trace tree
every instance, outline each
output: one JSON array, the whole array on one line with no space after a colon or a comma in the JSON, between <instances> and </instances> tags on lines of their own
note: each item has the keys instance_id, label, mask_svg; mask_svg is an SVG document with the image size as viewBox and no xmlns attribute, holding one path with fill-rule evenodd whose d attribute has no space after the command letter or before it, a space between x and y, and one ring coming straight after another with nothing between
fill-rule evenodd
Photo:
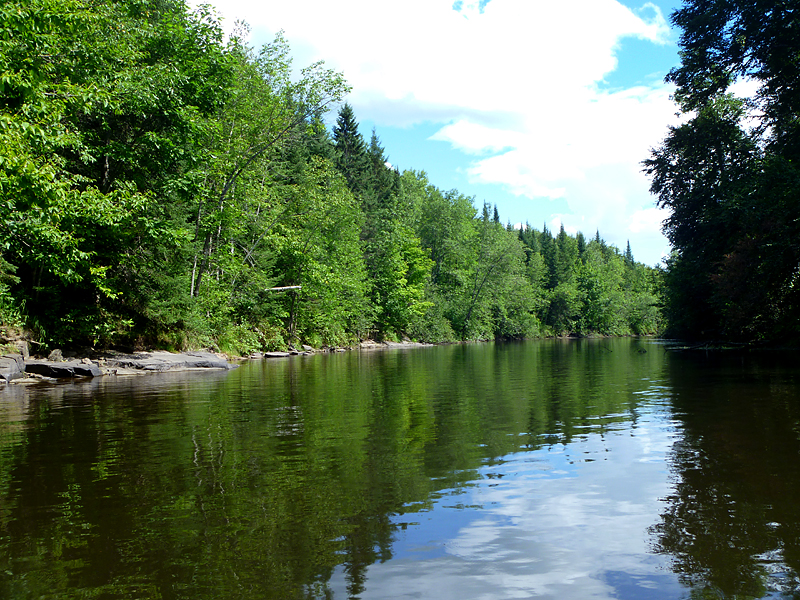
<instances>
[{"instance_id":1,"label":"tree","mask_svg":"<svg viewBox=\"0 0 800 600\"><path fill-rule=\"evenodd\" d=\"M290 341L310 340L319 345L347 345L368 330L372 321L367 295L367 277L359 240L363 215L358 202L349 191L343 178L330 162L320 158L311 158L304 167L303 178L294 191L292 213L303 216L293 219L283 219L276 225L275 233L268 241L277 258L275 273L281 286L301 286L283 299L288 317L286 329Z\"/></svg>"},{"instance_id":2,"label":"tree","mask_svg":"<svg viewBox=\"0 0 800 600\"><path fill-rule=\"evenodd\" d=\"M751 103L759 109L760 132L774 143L797 145L796 116L800 110L800 94L795 83L800 77L800 66L795 50L800 42L800 16L793 3L781 0L688 0L672 16L673 23L683 30L680 40L681 64L670 72L667 80L677 85L676 98L684 112L690 112L709 105L728 92L730 86L740 79L752 79L760 85Z\"/></svg>"},{"instance_id":3,"label":"tree","mask_svg":"<svg viewBox=\"0 0 800 600\"><path fill-rule=\"evenodd\" d=\"M31 315L31 322L44 340L90 344L105 340L148 315L180 269L181 252L187 236L179 204L187 198L197 121L212 113L225 98L229 75L224 54L218 44L222 32L208 13L186 14L182 3L89 3L77 0L36 0L5 3L0 14L3 24L0 36L0 83L3 89L0 138L0 238L6 260L17 268L21 278L15 290Z\"/></svg>"},{"instance_id":4,"label":"tree","mask_svg":"<svg viewBox=\"0 0 800 600\"><path fill-rule=\"evenodd\" d=\"M477 230L475 241L475 259L463 289L464 295L461 306L463 311L460 316L458 326L464 338L500 337L503 329L508 329L508 323L502 328L500 321L507 321L505 301L517 297L516 291L524 280L525 265L524 260L525 254L516 234L507 231L498 221L489 217L488 204L484 204L483 216L474 222ZM525 320L530 316L529 293L514 301L522 305L514 308L518 318ZM515 327L517 337L524 337L527 332L527 326Z\"/></svg>"},{"instance_id":5,"label":"tree","mask_svg":"<svg viewBox=\"0 0 800 600\"><path fill-rule=\"evenodd\" d=\"M797 117L800 112L800 95L793 83L800 73L800 64L793 49L797 47L800 16L790 3L777 1L691 0L673 15L673 20L681 29L682 65L669 73L668 80L677 84L676 99L691 119L673 130L645 164L660 204L673 210L664 228L676 251L668 262L666 280L671 327L677 334L754 340L789 335L800 330L800 292L794 284L796 267L800 259L800 213L795 184L798 179L796 160L800 154L800 133ZM754 96L740 101L727 93L738 79L749 79L760 86Z\"/></svg>"},{"instance_id":6,"label":"tree","mask_svg":"<svg viewBox=\"0 0 800 600\"><path fill-rule=\"evenodd\" d=\"M363 191L364 181L368 167L367 150L363 137L358 130L358 125L352 108L349 103L345 103L339 111L336 124L333 129L333 138L336 154L336 165L338 169L344 176L349 188L353 193L358 194Z\"/></svg>"},{"instance_id":7,"label":"tree","mask_svg":"<svg viewBox=\"0 0 800 600\"><path fill-rule=\"evenodd\" d=\"M628 239L625 252L624 257L626 265L631 266L635 263L629 240Z\"/></svg>"},{"instance_id":8,"label":"tree","mask_svg":"<svg viewBox=\"0 0 800 600\"><path fill-rule=\"evenodd\" d=\"M213 253L227 250L234 232L226 229L238 226L252 215L266 221L261 228L267 228L288 214L280 202L270 204L268 183L277 176L271 169L273 159L281 150L281 146L301 138L329 104L339 100L348 88L341 76L318 63L303 69L299 80L293 81L291 77L291 61L287 42L280 32L273 42L262 47L257 55L236 36L231 42L230 52L236 72L235 82L228 101L209 124L205 150L208 158L196 214L195 252L192 267L191 294L199 295L203 274L212 267ZM246 255L252 256L254 248L245 247Z\"/></svg>"}]
</instances>

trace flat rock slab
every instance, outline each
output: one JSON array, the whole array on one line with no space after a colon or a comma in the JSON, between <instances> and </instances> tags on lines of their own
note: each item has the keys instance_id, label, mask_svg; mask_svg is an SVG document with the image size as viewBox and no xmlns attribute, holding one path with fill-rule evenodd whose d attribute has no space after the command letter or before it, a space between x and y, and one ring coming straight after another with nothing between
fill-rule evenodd
<instances>
[{"instance_id":1,"label":"flat rock slab","mask_svg":"<svg viewBox=\"0 0 800 600\"><path fill-rule=\"evenodd\" d=\"M96 377L104 374L97 365L92 363L88 364L78 361L56 362L46 361L30 360L25 362L25 371L28 373L39 374L47 377L60 378L83 377Z\"/></svg>"},{"instance_id":2,"label":"flat rock slab","mask_svg":"<svg viewBox=\"0 0 800 600\"><path fill-rule=\"evenodd\" d=\"M116 367L154 372L196 369L234 369L237 365L230 364L227 360L209 352L190 352L178 354L158 351L146 352L133 355L114 356L106 359L106 366L111 367Z\"/></svg>"}]
</instances>

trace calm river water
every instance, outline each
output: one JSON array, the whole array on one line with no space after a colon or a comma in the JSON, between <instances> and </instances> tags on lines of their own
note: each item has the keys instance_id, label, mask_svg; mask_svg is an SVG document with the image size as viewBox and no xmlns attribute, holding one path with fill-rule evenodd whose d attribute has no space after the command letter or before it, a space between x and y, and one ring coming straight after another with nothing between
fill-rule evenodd
<instances>
[{"instance_id":1,"label":"calm river water","mask_svg":"<svg viewBox=\"0 0 800 600\"><path fill-rule=\"evenodd\" d=\"M327 355L248 363L232 372L195 372L0 389L0 599L196 599L407 598L470 600L524 598L585 599L772 598L800 595L800 356L779 353L755 356L671 352L657 340L611 339L468 345Z\"/></svg>"}]
</instances>

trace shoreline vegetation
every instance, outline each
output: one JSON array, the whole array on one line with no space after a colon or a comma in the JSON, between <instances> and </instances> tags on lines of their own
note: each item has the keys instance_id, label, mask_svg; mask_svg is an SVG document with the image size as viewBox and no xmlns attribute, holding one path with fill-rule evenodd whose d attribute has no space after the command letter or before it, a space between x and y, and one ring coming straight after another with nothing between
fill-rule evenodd
<instances>
[{"instance_id":1,"label":"shoreline vegetation","mask_svg":"<svg viewBox=\"0 0 800 600\"><path fill-rule=\"evenodd\" d=\"M231 355L286 351L293 347L350 347L362 340L431 343L558 336L567 334L642 335L663 331L660 270L635 261L629 243L624 252L601 237L502 222L496 205L431 184L424 171L392 167L376 131L364 138L352 107L344 101L349 88L342 75L318 63L297 71L283 35L259 49L248 46L245 24L227 38L210 7L191 10L180 0L13 0L0 11L0 87L0 326L23 329L36 354L45 355L57 348L84 356L110 348L129 353L146 349L180 352L200 348Z\"/></svg>"}]
</instances>

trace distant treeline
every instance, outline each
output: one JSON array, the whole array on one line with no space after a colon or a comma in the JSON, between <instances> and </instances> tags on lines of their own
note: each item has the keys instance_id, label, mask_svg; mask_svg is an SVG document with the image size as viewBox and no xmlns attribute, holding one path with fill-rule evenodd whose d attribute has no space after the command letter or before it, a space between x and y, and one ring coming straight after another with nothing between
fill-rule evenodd
<instances>
[{"instance_id":1,"label":"distant treeline","mask_svg":"<svg viewBox=\"0 0 800 600\"><path fill-rule=\"evenodd\" d=\"M431 185L424 172L392 169L375 131L366 142L350 105L341 103L349 90L342 76L316 63L293 76L289 47L281 35L258 51L246 45L244 27L227 40L213 14L203 7L193 12L178 0L11 0L0 6L0 322L25 327L44 345L103 346L216 346L231 353L281 348L291 344L347 345L361 338L411 338L427 342L569 334L653 334L661 327L658 271L635 261L629 245L624 253L601 238L502 225L497 208ZM340 106L332 132L323 123L325 111Z\"/></svg>"}]
</instances>

